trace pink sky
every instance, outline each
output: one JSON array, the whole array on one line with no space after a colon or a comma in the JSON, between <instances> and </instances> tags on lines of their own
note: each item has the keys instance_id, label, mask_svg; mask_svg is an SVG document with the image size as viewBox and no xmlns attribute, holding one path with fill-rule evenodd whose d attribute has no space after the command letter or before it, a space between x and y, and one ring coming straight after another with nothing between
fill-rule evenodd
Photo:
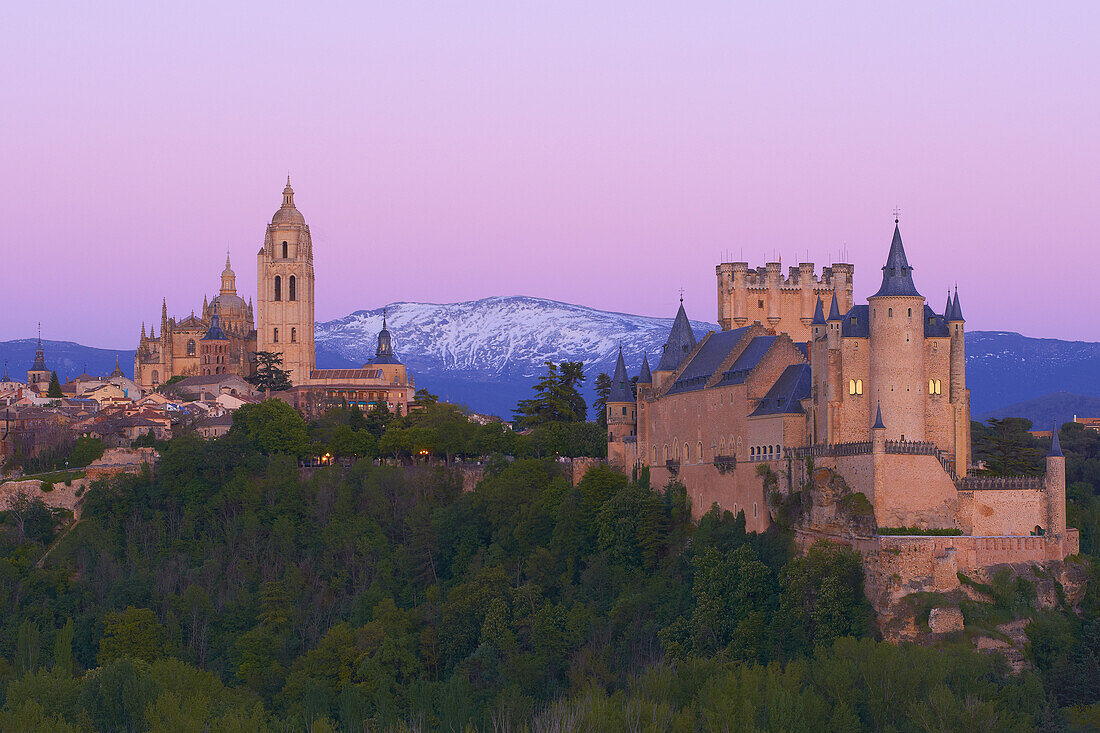
<instances>
[{"instance_id":1,"label":"pink sky","mask_svg":"<svg viewBox=\"0 0 1100 733\"><path fill-rule=\"evenodd\" d=\"M255 290L255 256L289 170L314 239L319 321L398 300L447 302L496 295L529 294L619 311L672 316L681 286L692 318L716 319L714 267L725 251L758 265L778 252L786 265L803 258L827 264L843 246L856 266L857 300L877 289L897 207L917 286L937 310L957 280L970 328L1100 341L1095 270L1100 214L1100 14L1095 3L808 3L779 10L774 3L550 3L332 3L253 3L8 4L3 12L0 202L4 221L0 339L30 337L41 319L44 337L133 349L142 320L158 322L162 295L173 314L185 314L216 290L227 244L245 297Z\"/></svg>"}]
</instances>

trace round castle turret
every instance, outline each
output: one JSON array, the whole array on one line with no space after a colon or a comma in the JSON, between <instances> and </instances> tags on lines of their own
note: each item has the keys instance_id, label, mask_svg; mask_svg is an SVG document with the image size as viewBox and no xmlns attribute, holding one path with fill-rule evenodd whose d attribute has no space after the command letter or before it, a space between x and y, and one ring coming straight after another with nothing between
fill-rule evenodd
<instances>
[{"instance_id":1,"label":"round castle turret","mask_svg":"<svg viewBox=\"0 0 1100 733\"><path fill-rule=\"evenodd\" d=\"M870 307L870 336L869 379L872 398L890 418L885 437L891 440L923 441L925 436L924 359L924 312L925 298L916 290L912 277L912 268L907 262L899 229L895 220L895 228L880 290L868 299Z\"/></svg>"}]
</instances>

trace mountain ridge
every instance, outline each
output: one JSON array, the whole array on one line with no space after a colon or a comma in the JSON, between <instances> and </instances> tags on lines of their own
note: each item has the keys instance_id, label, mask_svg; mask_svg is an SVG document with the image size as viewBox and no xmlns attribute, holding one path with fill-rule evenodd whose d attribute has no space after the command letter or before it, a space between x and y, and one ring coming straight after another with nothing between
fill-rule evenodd
<instances>
[{"instance_id":1,"label":"mountain ridge","mask_svg":"<svg viewBox=\"0 0 1100 733\"><path fill-rule=\"evenodd\" d=\"M655 364L673 321L674 307L667 318L601 310L562 301L520 295L494 296L456 303L424 303L401 301L373 309L359 309L339 318L316 324L317 365L323 367L358 367L373 356L384 309L397 354L410 369L418 385L477 411L509 416L517 400L528 397L546 359L585 361L586 397L591 405L596 374L612 371L619 346L623 349L630 375L638 374L643 352ZM1059 392L1085 397L1100 397L1100 343L1029 337L1009 330L967 332L967 377L972 396L972 414L981 415ZM127 374L132 369L134 350L96 349L73 342L45 341L46 363L63 378L86 371L105 374L113 368L116 355ZM0 358L8 359L10 372L20 378L33 359L35 339L0 342ZM691 323L698 337L718 328L714 323L695 319Z\"/></svg>"}]
</instances>

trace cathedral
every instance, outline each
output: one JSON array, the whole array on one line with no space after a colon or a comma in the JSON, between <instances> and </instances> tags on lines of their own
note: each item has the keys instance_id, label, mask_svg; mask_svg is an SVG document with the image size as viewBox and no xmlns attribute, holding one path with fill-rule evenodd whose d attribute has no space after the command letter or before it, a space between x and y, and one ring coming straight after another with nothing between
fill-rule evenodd
<instances>
[{"instance_id":1,"label":"cathedral","mask_svg":"<svg viewBox=\"0 0 1100 733\"><path fill-rule=\"evenodd\" d=\"M205 298L200 313L170 319L166 302L162 302L160 333L142 326L135 362L135 381L144 391L151 391L173 378L233 374L245 378L254 375L256 352L280 353L293 388L280 396L305 414L316 415L335 405L356 404L365 409L382 402L392 411L405 413L413 400L414 380L394 353L391 334L383 321L374 358L360 369L317 369L315 357L315 283L312 239L304 215L297 209L289 176L279 206L266 226L263 244L257 253L257 293L258 319L254 319L253 304L237 295L235 275L227 252L220 290L213 298Z\"/></svg>"},{"instance_id":2,"label":"cathedral","mask_svg":"<svg viewBox=\"0 0 1100 733\"><path fill-rule=\"evenodd\" d=\"M166 301L162 302L160 334L150 325L148 336L143 322L135 358L134 380L144 391L151 391L176 376L185 377L218 374L233 374L243 377L250 376L254 370L253 358L256 351L257 337L251 300L246 303L236 292L235 276L227 253L219 291L211 300L205 297L199 316L193 310L187 317L169 318Z\"/></svg>"},{"instance_id":3,"label":"cathedral","mask_svg":"<svg viewBox=\"0 0 1100 733\"><path fill-rule=\"evenodd\" d=\"M609 461L627 471L647 466L656 486L676 477L687 489L697 516L713 507L744 513L748 530L767 530L781 494L823 481L823 468L851 493L817 500L800 531L825 536L849 531L842 521L822 518L851 504L867 508L861 516L889 534L959 534L923 542L913 539L909 550L960 569L990 563L1059 560L1077 551L1077 531L1066 527L1064 462L1055 439L1044 477L975 476L970 443L970 393L966 385L964 315L958 291L949 294L942 312L935 311L916 287L896 220L879 288L863 305L852 302L852 264L835 264L816 277L813 263L801 263L784 278L777 262L752 271L745 262L718 265L718 318L722 330L696 338L682 302L655 370L642 356L635 392L620 352L607 405ZM872 553L891 542L874 531L859 550ZM777 477L772 489L765 488L764 475ZM955 571L940 573L949 582Z\"/></svg>"}]
</instances>

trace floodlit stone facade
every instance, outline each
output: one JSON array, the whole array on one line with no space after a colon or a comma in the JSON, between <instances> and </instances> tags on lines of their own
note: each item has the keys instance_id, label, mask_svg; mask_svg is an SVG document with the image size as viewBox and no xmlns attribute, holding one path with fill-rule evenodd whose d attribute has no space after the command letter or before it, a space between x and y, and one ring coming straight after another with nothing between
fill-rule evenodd
<instances>
[{"instance_id":1,"label":"floodlit stone facade","mask_svg":"<svg viewBox=\"0 0 1100 733\"><path fill-rule=\"evenodd\" d=\"M810 264L801 264L784 280L776 263L751 271L746 262L718 265L718 316L722 329L695 340L682 302L657 369L650 373L648 355L643 356L636 397L617 382L630 383L621 354L607 404L609 462L626 470L648 466L655 486L675 477L685 485L697 516L715 507L745 514L747 529L761 531L772 525L777 509L792 492L807 491L815 503L796 523L801 540L827 537L856 544L868 557L887 548L913 556L907 576L958 583L953 572L932 573L935 567L983 567L994 563L1060 560L1077 552L1078 534L1065 525L1065 463L1055 439L1043 477L974 477L970 441L970 394L966 385L964 320L958 291L949 294L942 314L933 310L916 288L896 221L880 287L863 305L852 303L853 266L835 264L817 279Z\"/></svg>"}]
</instances>

